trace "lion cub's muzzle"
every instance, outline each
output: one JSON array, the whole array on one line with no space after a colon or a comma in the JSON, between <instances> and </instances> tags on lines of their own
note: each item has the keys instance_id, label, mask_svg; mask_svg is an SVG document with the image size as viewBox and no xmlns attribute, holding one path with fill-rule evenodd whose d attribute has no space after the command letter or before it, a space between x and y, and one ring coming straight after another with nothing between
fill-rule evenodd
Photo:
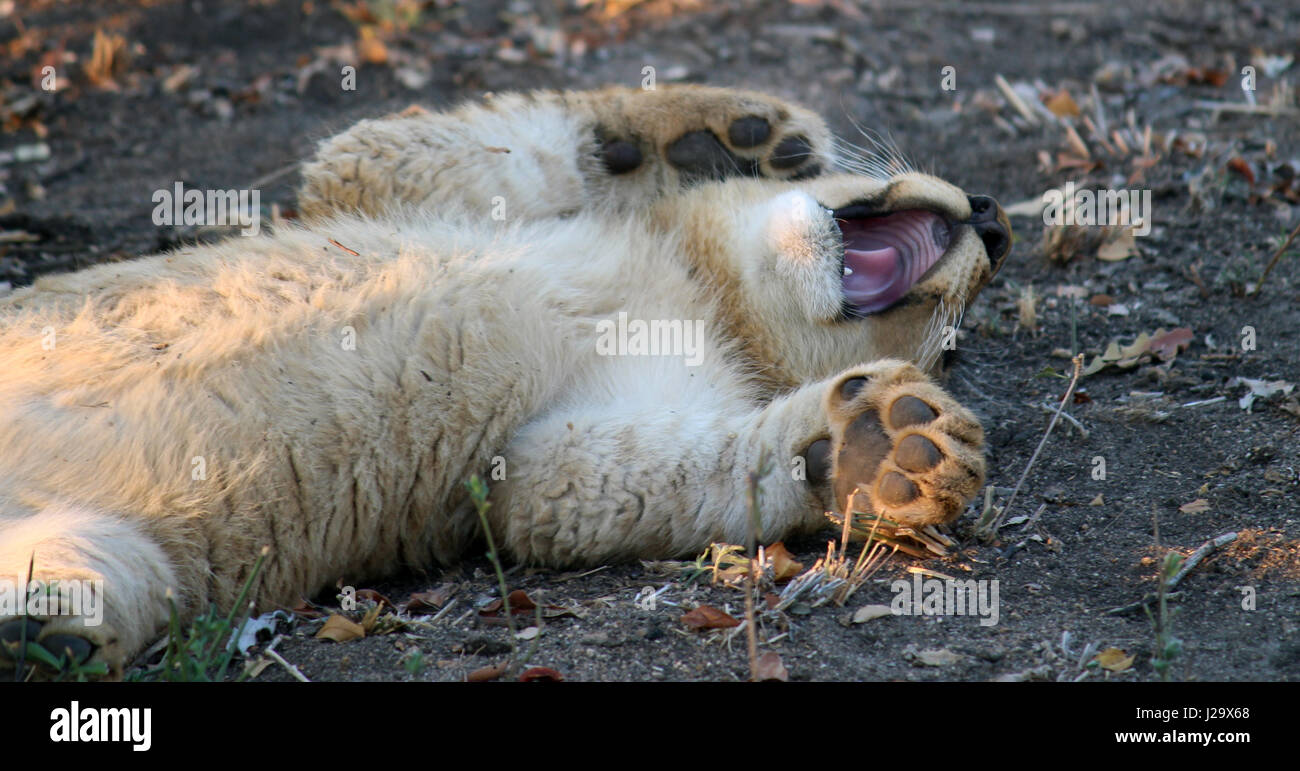
<instances>
[{"instance_id":1,"label":"lion cub's muzzle","mask_svg":"<svg viewBox=\"0 0 1300 771\"><path fill-rule=\"evenodd\" d=\"M1011 230L1009 219L996 200L990 196L968 196L972 212L970 219L965 223L971 225L983 243L992 266L992 276L999 271L1011 247Z\"/></svg>"}]
</instances>

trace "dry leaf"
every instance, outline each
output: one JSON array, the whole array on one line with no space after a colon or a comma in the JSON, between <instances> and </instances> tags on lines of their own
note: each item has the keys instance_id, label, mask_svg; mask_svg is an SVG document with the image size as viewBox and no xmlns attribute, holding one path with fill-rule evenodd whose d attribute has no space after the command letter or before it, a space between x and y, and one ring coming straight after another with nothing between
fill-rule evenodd
<instances>
[{"instance_id":1,"label":"dry leaf","mask_svg":"<svg viewBox=\"0 0 1300 771\"><path fill-rule=\"evenodd\" d=\"M1166 333L1160 330L1150 339L1149 349L1156 357L1163 361L1171 360L1180 352L1187 348L1194 337L1189 327L1179 327Z\"/></svg>"},{"instance_id":2,"label":"dry leaf","mask_svg":"<svg viewBox=\"0 0 1300 771\"><path fill-rule=\"evenodd\" d=\"M1267 399L1279 393L1288 396L1294 389L1294 384L1282 380L1270 381L1240 377L1236 377L1228 382L1228 388L1244 385L1251 389L1239 399L1239 407L1244 410L1250 411L1256 398L1262 398Z\"/></svg>"},{"instance_id":3,"label":"dry leaf","mask_svg":"<svg viewBox=\"0 0 1300 771\"><path fill-rule=\"evenodd\" d=\"M360 624L365 634L373 633L377 621L382 610L383 605L377 605L367 611Z\"/></svg>"},{"instance_id":4,"label":"dry leaf","mask_svg":"<svg viewBox=\"0 0 1300 771\"><path fill-rule=\"evenodd\" d=\"M537 606L535 602L522 590L514 590L508 594L507 598L510 604L512 614L520 612L534 610Z\"/></svg>"},{"instance_id":5,"label":"dry leaf","mask_svg":"<svg viewBox=\"0 0 1300 771\"><path fill-rule=\"evenodd\" d=\"M365 631L364 627L339 614L332 614L315 636L318 639L327 639L336 642L344 642L365 637Z\"/></svg>"},{"instance_id":6,"label":"dry leaf","mask_svg":"<svg viewBox=\"0 0 1300 771\"><path fill-rule=\"evenodd\" d=\"M893 615L893 612L890 606L875 604L877 605L867 605L860 608L855 612L852 618L852 624L860 624L872 620Z\"/></svg>"},{"instance_id":7,"label":"dry leaf","mask_svg":"<svg viewBox=\"0 0 1300 771\"><path fill-rule=\"evenodd\" d=\"M1190 514L1202 513L1207 511L1211 508L1209 502L1203 498L1196 499L1179 507L1180 512Z\"/></svg>"},{"instance_id":8,"label":"dry leaf","mask_svg":"<svg viewBox=\"0 0 1300 771\"><path fill-rule=\"evenodd\" d=\"M915 657L916 661L926 666L937 667L945 666L957 663L962 660L962 656L947 649L932 649L918 652Z\"/></svg>"},{"instance_id":9,"label":"dry leaf","mask_svg":"<svg viewBox=\"0 0 1300 771\"><path fill-rule=\"evenodd\" d=\"M1112 237L1101 244L1097 251L1097 257L1102 260L1109 261L1118 261L1126 259L1136 254L1137 250L1135 236L1130 228L1117 228L1117 232Z\"/></svg>"},{"instance_id":10,"label":"dry leaf","mask_svg":"<svg viewBox=\"0 0 1300 771\"><path fill-rule=\"evenodd\" d=\"M356 46L358 54L363 62L371 64L384 64L388 59L389 54L385 45L377 36L374 28L369 26L362 26L360 30L358 41Z\"/></svg>"},{"instance_id":11,"label":"dry leaf","mask_svg":"<svg viewBox=\"0 0 1300 771\"><path fill-rule=\"evenodd\" d=\"M433 610L438 610L445 606L457 589L453 583L445 583L435 589L411 594L403 606L404 611L418 613Z\"/></svg>"},{"instance_id":12,"label":"dry leaf","mask_svg":"<svg viewBox=\"0 0 1300 771\"><path fill-rule=\"evenodd\" d=\"M519 682L563 682L565 678L557 671L547 667L534 667L526 670L519 676Z\"/></svg>"},{"instance_id":13,"label":"dry leaf","mask_svg":"<svg viewBox=\"0 0 1300 771\"><path fill-rule=\"evenodd\" d=\"M319 606L304 598L300 598L298 605L291 609L291 612L303 618L310 619L316 619L325 617L326 613L319 609Z\"/></svg>"},{"instance_id":14,"label":"dry leaf","mask_svg":"<svg viewBox=\"0 0 1300 771\"><path fill-rule=\"evenodd\" d=\"M482 667L467 674L466 678L466 682L484 682L497 679L507 672L508 662L504 662L497 665Z\"/></svg>"},{"instance_id":15,"label":"dry leaf","mask_svg":"<svg viewBox=\"0 0 1300 771\"><path fill-rule=\"evenodd\" d=\"M780 583L787 581L799 575L803 571L804 567L802 563L795 561L782 542L778 542L766 548L765 553L772 561L774 581Z\"/></svg>"},{"instance_id":16,"label":"dry leaf","mask_svg":"<svg viewBox=\"0 0 1300 771\"><path fill-rule=\"evenodd\" d=\"M1136 366L1149 356L1164 362L1172 360L1178 353L1189 345L1193 337L1191 330L1185 326L1166 332L1162 327L1153 334L1141 333L1133 343L1122 347L1116 340L1109 343L1104 353L1096 357L1084 369L1082 373L1086 377L1111 366L1121 369L1130 369Z\"/></svg>"},{"instance_id":17,"label":"dry leaf","mask_svg":"<svg viewBox=\"0 0 1300 771\"><path fill-rule=\"evenodd\" d=\"M754 675L755 680L761 682L768 682L773 681L788 682L788 672L777 653L773 652L766 652L759 657L756 663Z\"/></svg>"},{"instance_id":18,"label":"dry leaf","mask_svg":"<svg viewBox=\"0 0 1300 771\"><path fill-rule=\"evenodd\" d=\"M1067 90L1063 89L1047 97L1044 101L1045 107L1056 116L1061 117L1078 117L1081 113L1077 104Z\"/></svg>"},{"instance_id":19,"label":"dry leaf","mask_svg":"<svg viewBox=\"0 0 1300 771\"><path fill-rule=\"evenodd\" d=\"M386 605L391 608L394 607L393 603L384 595L372 589L361 589L356 591L356 598L373 602L379 605Z\"/></svg>"},{"instance_id":20,"label":"dry leaf","mask_svg":"<svg viewBox=\"0 0 1300 771\"><path fill-rule=\"evenodd\" d=\"M1135 659L1135 656L1125 654L1121 649L1112 647L1104 650L1097 654L1094 660L1104 669L1114 672L1122 672L1128 670L1132 665Z\"/></svg>"},{"instance_id":21,"label":"dry leaf","mask_svg":"<svg viewBox=\"0 0 1300 771\"><path fill-rule=\"evenodd\" d=\"M537 637L540 633L540 629L535 626L530 626L516 634L516 638L523 641L528 641Z\"/></svg>"},{"instance_id":22,"label":"dry leaf","mask_svg":"<svg viewBox=\"0 0 1300 771\"><path fill-rule=\"evenodd\" d=\"M1233 172L1242 177L1251 187L1255 186L1256 179L1253 171L1248 163L1243 159L1239 157L1233 157L1226 165L1228 170Z\"/></svg>"},{"instance_id":23,"label":"dry leaf","mask_svg":"<svg viewBox=\"0 0 1300 771\"><path fill-rule=\"evenodd\" d=\"M681 620L685 625L694 630L729 628L738 626L741 622L726 613L711 606L703 605L681 616Z\"/></svg>"}]
</instances>

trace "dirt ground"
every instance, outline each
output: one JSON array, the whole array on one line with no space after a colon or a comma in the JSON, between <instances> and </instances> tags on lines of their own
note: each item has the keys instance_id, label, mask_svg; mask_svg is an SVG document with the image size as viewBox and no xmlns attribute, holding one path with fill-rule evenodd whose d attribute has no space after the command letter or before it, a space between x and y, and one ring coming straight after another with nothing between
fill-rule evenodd
<instances>
[{"instance_id":1,"label":"dirt ground","mask_svg":"<svg viewBox=\"0 0 1300 771\"><path fill-rule=\"evenodd\" d=\"M1247 296L1299 218L1300 120L1293 84L1300 80L1300 7L1293 2L876 2L848 0L594 3L304 0L71 2L0 1L0 281L22 286L38 275L225 235L153 225L151 195L179 181L196 188L260 188L263 206L293 215L296 164L320 140L356 121L418 103L437 109L491 91L639 84L648 65L662 82L685 81L763 89L821 111L840 135L858 142L857 124L889 136L917 165L1009 206L1065 184L1151 191L1153 228L1128 259L1100 260L1093 249L1045 251L1041 216L1016 216L1016 243L1006 266L965 318L947 387L985 422L994 505L1006 505L1067 388L1071 348L1095 355L1158 329L1188 328L1190 343L1173 358L1087 375L1024 481L998 540L982 544L972 533L982 500L951 528L953 554L924 561L896 556L843 607L798 605L764 617L759 650L778 652L791 680L1154 680L1155 633L1145 612L1107 613L1155 590L1158 561L1171 549L1186 555L1218 535L1238 533L1181 580L1171 629L1183 646L1170 671L1175 680L1300 680L1300 392L1280 391L1241 408L1250 387L1235 378L1300 383L1300 246L1283 255L1256 298ZM743 633L688 630L682 614L704 603L742 617L743 593L660 565L614 565L585 574L512 568L509 587L570 612L550 611L528 664L552 668L568 680L735 680L749 677ZM312 680L457 680L506 658L509 633L477 610L497 596L496 580L481 551L456 567L375 583L342 577L398 601L439 586L451 609L400 631L342 643L314 639L319 620L282 625L276 651ZM891 603L890 583L911 567L1000 583L1001 618L990 627L971 617L897 616L851 623L858 606ZM826 534L787 545L806 566L826 551ZM1241 70L1256 68L1256 109L1245 108ZM338 89L338 67L358 63L356 91ZM1087 665L1093 651L1120 650L1110 669ZM58 91L39 89L44 64L60 73ZM287 667L263 666L257 679L289 679ZM635 600L646 586L661 589L653 606ZM995 84L1000 75L1025 110Z\"/></svg>"}]
</instances>

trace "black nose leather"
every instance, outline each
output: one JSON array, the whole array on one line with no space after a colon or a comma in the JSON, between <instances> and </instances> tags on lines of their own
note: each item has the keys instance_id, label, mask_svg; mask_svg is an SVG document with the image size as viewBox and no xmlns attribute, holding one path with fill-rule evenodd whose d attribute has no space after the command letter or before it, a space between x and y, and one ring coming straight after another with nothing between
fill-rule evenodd
<instances>
[{"instance_id":1,"label":"black nose leather","mask_svg":"<svg viewBox=\"0 0 1300 771\"><path fill-rule=\"evenodd\" d=\"M1010 249L1011 243L1011 230L1007 216L991 196L967 196L973 213L968 221L984 244L995 274L1000 269Z\"/></svg>"}]
</instances>

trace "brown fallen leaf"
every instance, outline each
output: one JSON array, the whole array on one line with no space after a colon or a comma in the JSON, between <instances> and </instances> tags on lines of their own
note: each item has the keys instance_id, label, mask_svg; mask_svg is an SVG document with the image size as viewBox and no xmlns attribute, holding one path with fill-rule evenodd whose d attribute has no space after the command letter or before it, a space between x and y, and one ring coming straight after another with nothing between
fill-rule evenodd
<instances>
[{"instance_id":1,"label":"brown fallen leaf","mask_svg":"<svg viewBox=\"0 0 1300 771\"><path fill-rule=\"evenodd\" d=\"M1150 339L1149 350L1156 356L1163 361L1171 360L1180 352L1186 349L1190 344L1194 337L1192 330L1186 327L1181 327L1165 332L1160 330Z\"/></svg>"},{"instance_id":2,"label":"brown fallen leaf","mask_svg":"<svg viewBox=\"0 0 1300 771\"><path fill-rule=\"evenodd\" d=\"M363 626L339 614L332 614L315 636L318 639L325 639L340 643L365 637L365 630Z\"/></svg>"},{"instance_id":3,"label":"brown fallen leaf","mask_svg":"<svg viewBox=\"0 0 1300 771\"><path fill-rule=\"evenodd\" d=\"M90 60L83 65L83 74L92 85L102 89L115 91L119 89L117 81L127 70L129 63L129 55L127 41L120 35L104 33L102 29L95 29Z\"/></svg>"},{"instance_id":4,"label":"brown fallen leaf","mask_svg":"<svg viewBox=\"0 0 1300 771\"><path fill-rule=\"evenodd\" d=\"M1193 338L1192 331L1184 326L1167 332L1161 327L1153 334L1141 333L1132 344L1121 346L1118 341L1111 341L1103 354L1094 358L1082 371L1083 376L1092 375L1108 367L1114 366L1119 369L1131 369L1149 357L1153 357L1163 362L1169 361L1176 357L1177 353L1187 347Z\"/></svg>"},{"instance_id":5,"label":"brown fallen leaf","mask_svg":"<svg viewBox=\"0 0 1300 771\"><path fill-rule=\"evenodd\" d=\"M440 587L422 592L412 593L401 608L407 612L419 613L438 610L447 604L457 589L453 583L444 583Z\"/></svg>"},{"instance_id":6,"label":"brown fallen leaf","mask_svg":"<svg viewBox=\"0 0 1300 771\"><path fill-rule=\"evenodd\" d=\"M326 612L322 611L319 606L304 598L300 598L299 603L291 609L291 612L303 618L310 619L326 618Z\"/></svg>"},{"instance_id":7,"label":"brown fallen leaf","mask_svg":"<svg viewBox=\"0 0 1300 771\"><path fill-rule=\"evenodd\" d=\"M789 676L788 672L777 653L769 651L759 656L755 666L754 679L759 682L769 682L773 681L788 682Z\"/></svg>"},{"instance_id":8,"label":"brown fallen leaf","mask_svg":"<svg viewBox=\"0 0 1300 771\"><path fill-rule=\"evenodd\" d=\"M1240 157L1234 157L1226 163L1227 169L1243 178L1252 189L1255 186L1256 178L1250 164Z\"/></svg>"},{"instance_id":9,"label":"brown fallen leaf","mask_svg":"<svg viewBox=\"0 0 1300 771\"><path fill-rule=\"evenodd\" d=\"M1044 98L1044 106L1057 117L1078 117L1081 113L1078 105L1067 90L1062 89Z\"/></svg>"},{"instance_id":10,"label":"brown fallen leaf","mask_svg":"<svg viewBox=\"0 0 1300 771\"><path fill-rule=\"evenodd\" d=\"M804 565L796 560L784 546L783 542L777 542L766 548L765 553L772 561L774 581L780 583L787 581L799 575L804 570Z\"/></svg>"},{"instance_id":11,"label":"brown fallen leaf","mask_svg":"<svg viewBox=\"0 0 1300 771\"><path fill-rule=\"evenodd\" d=\"M1189 514L1204 513L1210 509L1210 504L1205 498L1198 498L1179 507L1180 512Z\"/></svg>"},{"instance_id":12,"label":"brown fallen leaf","mask_svg":"<svg viewBox=\"0 0 1300 771\"><path fill-rule=\"evenodd\" d=\"M1097 654L1094 660L1104 669L1114 672L1122 672L1128 670L1132 665L1135 659L1134 655L1126 655L1124 651L1117 648L1112 647L1104 650Z\"/></svg>"},{"instance_id":13,"label":"brown fallen leaf","mask_svg":"<svg viewBox=\"0 0 1300 771\"><path fill-rule=\"evenodd\" d=\"M508 667L508 662L504 662L500 664L482 667L471 672L466 675L466 682L485 682L495 680L504 675Z\"/></svg>"},{"instance_id":14,"label":"brown fallen leaf","mask_svg":"<svg viewBox=\"0 0 1300 771\"><path fill-rule=\"evenodd\" d=\"M563 682L565 678L557 671L547 667L534 667L524 671L519 678L519 682Z\"/></svg>"},{"instance_id":15,"label":"brown fallen leaf","mask_svg":"<svg viewBox=\"0 0 1300 771\"><path fill-rule=\"evenodd\" d=\"M738 626L741 622L726 613L712 606L702 605L682 616L681 620L685 625L694 630L729 628Z\"/></svg>"},{"instance_id":16,"label":"brown fallen leaf","mask_svg":"<svg viewBox=\"0 0 1300 771\"><path fill-rule=\"evenodd\" d=\"M534 610L537 606L535 602L522 590L515 590L509 593L507 597L509 601L512 613Z\"/></svg>"},{"instance_id":17,"label":"brown fallen leaf","mask_svg":"<svg viewBox=\"0 0 1300 771\"><path fill-rule=\"evenodd\" d=\"M386 605L390 608L395 607L391 600L376 590L368 589L361 589L356 591L356 598L371 601L381 606Z\"/></svg>"},{"instance_id":18,"label":"brown fallen leaf","mask_svg":"<svg viewBox=\"0 0 1300 771\"><path fill-rule=\"evenodd\" d=\"M388 50L384 44L378 37L374 27L364 26L360 28L359 36L356 46L357 52L363 62L370 64L384 64L389 58Z\"/></svg>"}]
</instances>

